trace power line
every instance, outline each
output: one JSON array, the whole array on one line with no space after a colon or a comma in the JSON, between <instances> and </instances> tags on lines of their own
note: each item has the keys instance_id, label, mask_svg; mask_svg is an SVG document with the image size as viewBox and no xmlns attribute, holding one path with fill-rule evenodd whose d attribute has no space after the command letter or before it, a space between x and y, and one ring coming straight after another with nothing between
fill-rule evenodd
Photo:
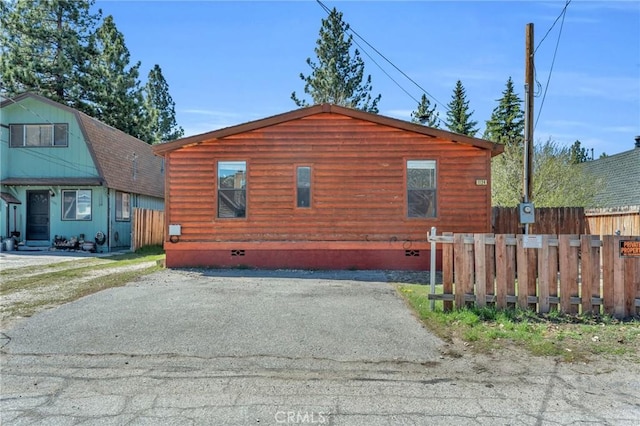
<instances>
[{"instance_id":1,"label":"power line","mask_svg":"<svg viewBox=\"0 0 640 426\"><path fill-rule=\"evenodd\" d=\"M534 131L537 126L538 120L539 120L544 103L549 85L557 53L561 37L564 22L566 14L567 7L572 0L567 0L567 1L560 16L563 17L562 18L558 35L550 69L542 98L540 107L539 107L534 126Z\"/></svg>"},{"instance_id":2,"label":"power line","mask_svg":"<svg viewBox=\"0 0 640 426\"><path fill-rule=\"evenodd\" d=\"M351 32L361 40L395 69L422 91L424 93L431 98L447 112L449 112L448 107L437 99L403 71L372 45L350 26L349 27L349 31ZM316 0L319 5L324 9L327 14L331 14L331 10L327 6L323 4L321 0ZM420 103L395 81L392 79L396 84L416 102ZM389 74L375 61L373 62L390 78ZM371 57L356 41L356 44L361 47L361 48L370 59Z\"/></svg>"},{"instance_id":3,"label":"power line","mask_svg":"<svg viewBox=\"0 0 640 426\"><path fill-rule=\"evenodd\" d=\"M534 50L534 54L535 54L540 46L544 41L556 24L561 17L562 17L562 21L564 21L564 16L566 12L566 10L568 6L571 2L573 0L567 0L565 5L563 9L553 23L541 40L538 44Z\"/></svg>"}]
</instances>

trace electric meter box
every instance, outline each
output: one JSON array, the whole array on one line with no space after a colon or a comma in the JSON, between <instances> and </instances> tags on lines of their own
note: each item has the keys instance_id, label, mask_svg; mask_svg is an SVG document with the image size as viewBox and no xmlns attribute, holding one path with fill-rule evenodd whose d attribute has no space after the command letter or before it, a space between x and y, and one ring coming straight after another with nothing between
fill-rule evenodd
<instances>
[{"instance_id":1,"label":"electric meter box","mask_svg":"<svg viewBox=\"0 0 640 426\"><path fill-rule=\"evenodd\" d=\"M521 224L528 224L535 223L535 211L533 203L519 203L519 215Z\"/></svg>"},{"instance_id":2,"label":"electric meter box","mask_svg":"<svg viewBox=\"0 0 640 426\"><path fill-rule=\"evenodd\" d=\"M181 225L179 224L170 224L169 227L169 235L172 236L180 236L181 234Z\"/></svg>"}]
</instances>

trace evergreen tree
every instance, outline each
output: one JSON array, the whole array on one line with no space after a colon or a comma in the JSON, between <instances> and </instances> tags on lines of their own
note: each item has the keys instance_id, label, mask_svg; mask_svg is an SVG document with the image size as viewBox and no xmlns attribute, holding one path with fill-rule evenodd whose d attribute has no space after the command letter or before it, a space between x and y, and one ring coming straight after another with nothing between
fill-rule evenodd
<instances>
[{"instance_id":1,"label":"evergreen tree","mask_svg":"<svg viewBox=\"0 0 640 426\"><path fill-rule=\"evenodd\" d=\"M87 42L102 12L91 14L89 9L95 1L59 0L18 0L14 2L0 2L0 78L3 93L7 96L12 97L26 91L34 91L45 97L78 109L85 110L82 93L82 65L88 62Z\"/></svg>"},{"instance_id":2,"label":"evergreen tree","mask_svg":"<svg viewBox=\"0 0 640 426\"><path fill-rule=\"evenodd\" d=\"M429 127L438 128L439 114L436 110L435 104L431 109L431 104L429 100L425 94L423 94L420 102L418 105L417 110L411 113L411 121L415 123L419 123Z\"/></svg>"},{"instance_id":3,"label":"evergreen tree","mask_svg":"<svg viewBox=\"0 0 640 426\"><path fill-rule=\"evenodd\" d=\"M123 34L118 31L112 16L107 16L102 24L97 30L91 39L92 58L91 63L90 78L86 87L93 111L89 114L105 123L143 140L150 140L148 126L146 122L147 115L144 107L142 91L140 87L139 74L140 61L130 67L130 54L125 44Z\"/></svg>"},{"instance_id":4,"label":"evergreen tree","mask_svg":"<svg viewBox=\"0 0 640 426\"><path fill-rule=\"evenodd\" d=\"M304 92L311 96L311 104L330 103L375 113L379 112L377 106L382 95L379 95L373 100L370 93L372 89L370 74L364 83L364 63L357 48L351 56L352 35L346 36L350 26L342 20L342 14L335 7L326 19L322 19L320 33L314 50L317 56L318 63L313 62L309 57L306 62L313 72L307 76L301 73L300 77L305 83ZM290 97L300 108L310 105L306 100L298 98L294 91Z\"/></svg>"},{"instance_id":5,"label":"evergreen tree","mask_svg":"<svg viewBox=\"0 0 640 426\"><path fill-rule=\"evenodd\" d=\"M482 138L507 145L514 145L521 146L524 142L524 113L521 107L522 101L514 91L514 85L510 76L502 93L502 98L498 100L499 104L493 111L490 119L486 123L486 129Z\"/></svg>"},{"instance_id":6,"label":"evergreen tree","mask_svg":"<svg viewBox=\"0 0 640 426\"><path fill-rule=\"evenodd\" d=\"M175 114L175 104L169 93L169 87L162 73L160 66L156 64L153 69L149 72L148 79L145 89L145 108L150 128L149 133L150 138L149 142L153 144L166 141L177 139L183 136L184 132L183 128L177 125Z\"/></svg>"},{"instance_id":7,"label":"evergreen tree","mask_svg":"<svg viewBox=\"0 0 640 426\"><path fill-rule=\"evenodd\" d=\"M589 160L589 155L588 157L587 149L581 146L581 142L577 139L570 148L570 156L572 164L577 164L585 162Z\"/></svg>"},{"instance_id":8,"label":"evergreen tree","mask_svg":"<svg viewBox=\"0 0 640 426\"><path fill-rule=\"evenodd\" d=\"M453 132L474 137L478 131L477 122L470 119L474 111L469 111L469 102L466 98L466 92L460 80L458 80L451 100L448 106L446 125L449 130Z\"/></svg>"}]
</instances>

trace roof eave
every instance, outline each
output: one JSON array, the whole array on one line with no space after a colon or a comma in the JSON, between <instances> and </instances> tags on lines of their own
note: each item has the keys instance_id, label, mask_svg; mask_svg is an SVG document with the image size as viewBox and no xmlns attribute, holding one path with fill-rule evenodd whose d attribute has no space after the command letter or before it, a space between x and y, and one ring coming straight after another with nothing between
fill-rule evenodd
<instances>
[{"instance_id":1,"label":"roof eave","mask_svg":"<svg viewBox=\"0 0 640 426\"><path fill-rule=\"evenodd\" d=\"M503 145L476 138L401 120L376 114L340 106L331 104L320 104L283 113L262 119L233 126L160 144L153 147L154 154L161 156L178 149L229 136L283 123L321 113L333 113L405 130L436 138L450 140L454 142L489 150L492 156L502 153L504 149Z\"/></svg>"}]
</instances>

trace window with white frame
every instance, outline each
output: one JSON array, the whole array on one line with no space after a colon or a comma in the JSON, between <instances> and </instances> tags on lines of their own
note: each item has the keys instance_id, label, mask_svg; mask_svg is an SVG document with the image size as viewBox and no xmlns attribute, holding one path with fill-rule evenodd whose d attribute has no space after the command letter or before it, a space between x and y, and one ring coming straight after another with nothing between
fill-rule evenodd
<instances>
[{"instance_id":1,"label":"window with white frame","mask_svg":"<svg viewBox=\"0 0 640 426\"><path fill-rule=\"evenodd\" d=\"M311 207L311 167L307 166L298 166L297 169L296 179L297 193L297 207L302 208L307 208Z\"/></svg>"},{"instance_id":2,"label":"window with white frame","mask_svg":"<svg viewBox=\"0 0 640 426\"><path fill-rule=\"evenodd\" d=\"M131 210L130 199L130 194L124 192L116 191L116 220L121 221L130 221Z\"/></svg>"},{"instance_id":3,"label":"window with white frame","mask_svg":"<svg viewBox=\"0 0 640 426\"><path fill-rule=\"evenodd\" d=\"M10 124L10 147L64 147L68 146L68 124L63 123L57 124Z\"/></svg>"},{"instance_id":4,"label":"window with white frame","mask_svg":"<svg viewBox=\"0 0 640 426\"><path fill-rule=\"evenodd\" d=\"M407 200L408 204L407 215L412 218L431 218L436 217L436 203L437 199L436 186L436 160L407 160Z\"/></svg>"},{"instance_id":5,"label":"window with white frame","mask_svg":"<svg viewBox=\"0 0 640 426\"><path fill-rule=\"evenodd\" d=\"M62 220L92 220L92 194L91 190L62 190Z\"/></svg>"},{"instance_id":6,"label":"window with white frame","mask_svg":"<svg viewBox=\"0 0 640 426\"><path fill-rule=\"evenodd\" d=\"M246 161L219 161L218 164L218 218L246 218Z\"/></svg>"}]
</instances>

